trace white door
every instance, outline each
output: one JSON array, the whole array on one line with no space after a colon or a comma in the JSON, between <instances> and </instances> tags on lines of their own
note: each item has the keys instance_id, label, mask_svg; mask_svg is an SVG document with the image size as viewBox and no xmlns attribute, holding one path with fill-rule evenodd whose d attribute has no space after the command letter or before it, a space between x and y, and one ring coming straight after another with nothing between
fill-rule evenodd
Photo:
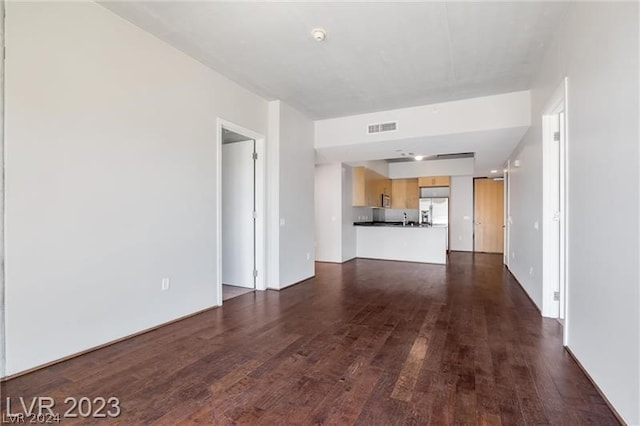
<instances>
[{"instance_id":1,"label":"white door","mask_svg":"<svg viewBox=\"0 0 640 426\"><path fill-rule=\"evenodd\" d=\"M250 288L254 288L255 250L255 220L253 215L255 202L254 153L254 140L228 143L222 145L222 280L223 284Z\"/></svg>"},{"instance_id":2,"label":"white door","mask_svg":"<svg viewBox=\"0 0 640 426\"><path fill-rule=\"evenodd\" d=\"M560 148L561 136L560 115L554 115L552 119L553 138L552 138L548 156L549 164L548 170L549 184L548 200L550 212L552 216L547 223L550 228L549 235L551 240L548 246L549 253L550 269L549 278L551 281L550 285L555 289L554 300L560 302L560 196ZM556 316L560 318L561 303L557 303L557 309Z\"/></svg>"},{"instance_id":3,"label":"white door","mask_svg":"<svg viewBox=\"0 0 640 426\"><path fill-rule=\"evenodd\" d=\"M559 319L564 324L566 313L566 249L565 245L566 225L566 170L565 166L566 162L566 131L565 112L561 111L558 115L559 123L558 160L558 219L558 242L559 248L558 253L559 287Z\"/></svg>"}]
</instances>

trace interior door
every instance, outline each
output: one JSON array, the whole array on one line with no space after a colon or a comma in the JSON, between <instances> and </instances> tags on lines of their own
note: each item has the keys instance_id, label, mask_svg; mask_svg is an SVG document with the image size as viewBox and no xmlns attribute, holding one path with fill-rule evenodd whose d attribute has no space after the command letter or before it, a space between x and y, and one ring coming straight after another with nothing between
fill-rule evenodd
<instances>
[{"instance_id":1,"label":"interior door","mask_svg":"<svg viewBox=\"0 0 640 426\"><path fill-rule=\"evenodd\" d=\"M255 175L253 154L255 141L251 140L223 144L222 149L222 280L223 284L250 288L254 288L255 248L255 220L253 215L255 199Z\"/></svg>"},{"instance_id":2,"label":"interior door","mask_svg":"<svg viewBox=\"0 0 640 426\"><path fill-rule=\"evenodd\" d=\"M496 180L488 178L479 178L474 180L474 251L480 252L497 253L503 253L504 245L504 185L502 180Z\"/></svg>"}]
</instances>

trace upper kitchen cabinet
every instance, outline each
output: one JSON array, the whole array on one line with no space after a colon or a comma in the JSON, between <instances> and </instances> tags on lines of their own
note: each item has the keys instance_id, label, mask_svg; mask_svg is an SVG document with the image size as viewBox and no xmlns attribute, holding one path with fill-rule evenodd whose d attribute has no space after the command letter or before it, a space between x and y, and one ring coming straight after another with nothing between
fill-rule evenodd
<instances>
[{"instance_id":1,"label":"upper kitchen cabinet","mask_svg":"<svg viewBox=\"0 0 640 426\"><path fill-rule=\"evenodd\" d=\"M393 179L391 182L391 208L398 209L418 209L419 189L418 181L417 177L412 179Z\"/></svg>"},{"instance_id":2,"label":"upper kitchen cabinet","mask_svg":"<svg viewBox=\"0 0 640 426\"><path fill-rule=\"evenodd\" d=\"M353 206L376 207L382 207L382 195L391 195L391 180L380 174L363 166L353 168Z\"/></svg>"},{"instance_id":3,"label":"upper kitchen cabinet","mask_svg":"<svg viewBox=\"0 0 640 426\"><path fill-rule=\"evenodd\" d=\"M411 209L419 209L419 183L417 178L413 179L407 179L406 196L406 208Z\"/></svg>"},{"instance_id":4,"label":"upper kitchen cabinet","mask_svg":"<svg viewBox=\"0 0 640 426\"><path fill-rule=\"evenodd\" d=\"M419 187L441 187L450 186L450 176L425 176L418 178L418 183Z\"/></svg>"}]
</instances>

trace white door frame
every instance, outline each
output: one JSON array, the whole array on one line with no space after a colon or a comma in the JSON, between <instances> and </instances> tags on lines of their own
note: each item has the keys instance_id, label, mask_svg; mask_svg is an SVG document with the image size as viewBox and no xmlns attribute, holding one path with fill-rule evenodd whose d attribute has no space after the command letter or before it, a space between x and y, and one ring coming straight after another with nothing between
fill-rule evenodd
<instances>
[{"instance_id":1,"label":"white door frame","mask_svg":"<svg viewBox=\"0 0 640 426\"><path fill-rule=\"evenodd\" d=\"M266 199L265 195L266 187L265 136L236 124L218 117L216 123L217 132L216 145L216 257L216 271L217 305L222 305L222 207L222 134L223 128L255 140L255 148L258 156L255 166L255 207L256 211L255 234L255 258L257 274L255 284L255 290L266 290L266 282L265 278L266 264L265 258L266 234L265 220L266 214Z\"/></svg>"},{"instance_id":2,"label":"white door frame","mask_svg":"<svg viewBox=\"0 0 640 426\"><path fill-rule=\"evenodd\" d=\"M567 195L568 183L568 167L567 154L569 149L568 120L568 80L566 76L554 93L544 110L542 118L543 140L542 148L543 160L543 210L543 286L542 315L547 317L564 319L564 331L563 335L565 346L568 339L569 305L568 294L569 277L568 270L568 199ZM559 166L559 181L553 179L552 166L555 129L560 132ZM555 220L556 212L553 207L551 199L557 192L559 188L559 215ZM559 221L559 245L556 239L557 235L554 231L553 221ZM557 122L559 114L563 114L564 118L558 130ZM553 300L555 291L560 291L560 301ZM556 287L554 275L559 277L559 287ZM553 258L558 255L558 259Z\"/></svg>"},{"instance_id":3,"label":"white door frame","mask_svg":"<svg viewBox=\"0 0 640 426\"><path fill-rule=\"evenodd\" d=\"M510 219L511 221L510 210L510 167L511 161L507 159L504 169L504 227L503 262L509 269L510 255Z\"/></svg>"}]
</instances>

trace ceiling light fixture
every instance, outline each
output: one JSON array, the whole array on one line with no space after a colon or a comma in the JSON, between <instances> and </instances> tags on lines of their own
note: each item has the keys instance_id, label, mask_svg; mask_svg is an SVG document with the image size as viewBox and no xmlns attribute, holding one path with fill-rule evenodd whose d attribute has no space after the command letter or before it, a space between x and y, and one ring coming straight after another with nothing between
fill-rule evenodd
<instances>
[{"instance_id":1,"label":"ceiling light fixture","mask_svg":"<svg viewBox=\"0 0 640 426\"><path fill-rule=\"evenodd\" d=\"M494 169L489 172L493 174L499 173L498 172L498 170Z\"/></svg>"},{"instance_id":2,"label":"ceiling light fixture","mask_svg":"<svg viewBox=\"0 0 640 426\"><path fill-rule=\"evenodd\" d=\"M314 39L319 42L324 41L326 37L326 32L324 29L320 28L315 28L317 29L313 29L311 33Z\"/></svg>"},{"instance_id":3,"label":"ceiling light fixture","mask_svg":"<svg viewBox=\"0 0 640 426\"><path fill-rule=\"evenodd\" d=\"M416 161L419 161L423 160L424 156L420 155L417 155L414 157Z\"/></svg>"}]
</instances>

